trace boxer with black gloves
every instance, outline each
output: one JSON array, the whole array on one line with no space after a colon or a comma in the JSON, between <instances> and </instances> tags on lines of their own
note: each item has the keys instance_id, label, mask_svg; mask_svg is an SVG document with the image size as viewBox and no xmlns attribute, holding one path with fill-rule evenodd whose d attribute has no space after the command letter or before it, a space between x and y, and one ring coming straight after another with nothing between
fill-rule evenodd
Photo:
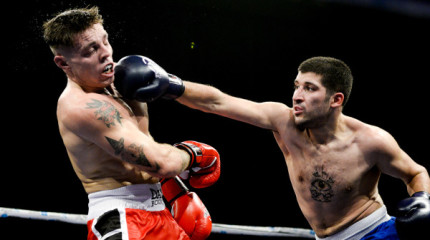
<instances>
[{"instance_id":1,"label":"boxer with black gloves","mask_svg":"<svg viewBox=\"0 0 430 240\"><path fill-rule=\"evenodd\" d=\"M403 200L399 202L397 207L396 224L396 228L400 239L411 239L412 236L424 236L429 235L430 220L430 194L424 191L420 191L415 193L410 197Z\"/></svg>"},{"instance_id":2,"label":"boxer with black gloves","mask_svg":"<svg viewBox=\"0 0 430 240\"><path fill-rule=\"evenodd\" d=\"M160 97L167 99L175 99L183 94L184 90L185 89L181 79L173 75L169 74L162 68L152 60L146 57L138 55L132 55L121 58L116 65L114 69L115 75L115 84L116 88L123 97L127 99L133 99L142 102L150 102Z\"/></svg>"},{"instance_id":3,"label":"boxer with black gloves","mask_svg":"<svg viewBox=\"0 0 430 240\"><path fill-rule=\"evenodd\" d=\"M351 93L353 77L349 68L343 61L330 57L312 57L302 62L298 68L298 73L293 82L294 90L291 107L279 102L256 102L227 94L209 85L183 81L186 90L175 100L191 108L241 121L272 131L278 145L282 151L297 201L306 219L314 231L317 239L329 240L348 239L398 239L396 224L400 233L405 229L415 228L411 225L428 225L420 230L426 231L430 225L426 224L428 219L428 200L423 192L430 192L430 179L427 169L416 162L402 150L396 141L387 131L344 114L343 109ZM412 197L400 203L400 209L404 209L397 219L389 215L378 190L378 183L382 173L402 180L407 187L408 192Z\"/></svg>"}]
</instances>

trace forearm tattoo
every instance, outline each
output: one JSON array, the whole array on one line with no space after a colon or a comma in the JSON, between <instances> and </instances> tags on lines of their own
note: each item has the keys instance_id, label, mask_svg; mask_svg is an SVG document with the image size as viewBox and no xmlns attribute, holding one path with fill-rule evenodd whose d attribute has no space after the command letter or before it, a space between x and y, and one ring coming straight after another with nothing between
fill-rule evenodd
<instances>
[{"instance_id":1,"label":"forearm tattoo","mask_svg":"<svg viewBox=\"0 0 430 240\"><path fill-rule=\"evenodd\" d=\"M334 180L322 169L316 169L316 171L312 174L310 190L312 198L317 201L324 202L329 202L333 199L334 193L332 189L332 185L334 184Z\"/></svg>"},{"instance_id":2,"label":"forearm tattoo","mask_svg":"<svg viewBox=\"0 0 430 240\"><path fill-rule=\"evenodd\" d=\"M115 121L119 123L121 126L121 118L120 114L113 104L107 101L102 101L94 99L92 99L92 102L88 102L87 105L87 109L98 109L94 112L97 119L103 121L105 125L109 128L115 125Z\"/></svg>"},{"instance_id":3,"label":"forearm tattoo","mask_svg":"<svg viewBox=\"0 0 430 240\"><path fill-rule=\"evenodd\" d=\"M124 142L124 138L120 138L119 140L115 140L111 138L105 136L106 140L107 140L114 150L115 155L119 155L123 160L130 163L139 165L147 167L152 169L149 171L157 172L160 168L160 167L156 162L154 166L149 162L143 151L143 145L138 145L133 143L128 146L125 146Z\"/></svg>"}]
</instances>

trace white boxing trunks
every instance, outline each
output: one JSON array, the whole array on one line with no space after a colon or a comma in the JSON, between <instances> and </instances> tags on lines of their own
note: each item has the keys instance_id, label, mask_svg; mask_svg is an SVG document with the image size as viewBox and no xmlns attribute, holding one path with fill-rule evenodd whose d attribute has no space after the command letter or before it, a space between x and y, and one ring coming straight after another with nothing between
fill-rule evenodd
<instances>
[{"instance_id":1,"label":"white boxing trunks","mask_svg":"<svg viewBox=\"0 0 430 240\"><path fill-rule=\"evenodd\" d=\"M315 235L316 240L336 240L340 239L347 240L355 240L360 239L370 232L380 224L390 220L391 218L387 213L387 209L384 205L378 209L368 216L353 224L347 228L333 235L324 238L320 238Z\"/></svg>"},{"instance_id":2,"label":"white boxing trunks","mask_svg":"<svg viewBox=\"0 0 430 240\"><path fill-rule=\"evenodd\" d=\"M89 201L89 210L87 219L88 235L87 240L126 240L149 239L169 239L173 240L182 239L190 239L173 218L170 212L165 206L161 189L161 183L156 184L139 184L127 186L115 189L96 192L88 195Z\"/></svg>"}]
</instances>

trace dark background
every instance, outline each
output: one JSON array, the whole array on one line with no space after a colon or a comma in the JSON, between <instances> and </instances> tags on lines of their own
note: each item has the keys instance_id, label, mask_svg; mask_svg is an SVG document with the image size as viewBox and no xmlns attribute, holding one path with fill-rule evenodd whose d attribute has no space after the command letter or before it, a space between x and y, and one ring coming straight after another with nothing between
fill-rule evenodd
<instances>
[{"instance_id":1,"label":"dark background","mask_svg":"<svg viewBox=\"0 0 430 240\"><path fill-rule=\"evenodd\" d=\"M227 93L256 101L279 101L291 106L292 88L298 65L311 56L330 56L342 59L351 67L355 81L350 101L344 110L345 114L385 129L395 137L402 148L416 161L430 169L426 153L428 145L429 47L430 42L428 4L418 8L418 14L411 13L407 7L387 4L391 1L367 1L369 5L343 4L339 1L231 0L200 1L196 0L133 1L37 1L25 2L15 1L3 8L2 99L3 153L0 178L2 189L0 207L87 214L87 196L73 171L60 137L56 120L56 101L67 82L64 73L55 66L51 52L42 39L41 25L56 13L71 8L98 5L104 18L116 61L125 55L138 54L150 57L169 72L187 80L213 85ZM283 157L270 131L261 129L239 122L189 109L175 102L157 101L148 105L151 118L150 130L156 141L172 144L184 140L192 139L211 144L220 152L222 160L222 174L218 183L212 187L196 191L209 210L214 222L239 225L278 226L310 228L297 205ZM86 226L65 223L13 218L0 218L1 239L86 239ZM379 189L389 212L393 213L397 202L408 196L402 181L382 175ZM228 236L213 234L209 239L254 239L250 237ZM12 234L14 238L2 238ZM418 4L425 1L412 1Z\"/></svg>"}]
</instances>

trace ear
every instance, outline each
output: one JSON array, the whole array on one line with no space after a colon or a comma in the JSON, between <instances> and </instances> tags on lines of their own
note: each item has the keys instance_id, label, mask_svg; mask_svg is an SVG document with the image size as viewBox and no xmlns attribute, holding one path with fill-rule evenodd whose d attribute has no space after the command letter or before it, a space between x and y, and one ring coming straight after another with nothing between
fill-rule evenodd
<instances>
[{"instance_id":1,"label":"ear","mask_svg":"<svg viewBox=\"0 0 430 240\"><path fill-rule=\"evenodd\" d=\"M331 107L335 108L338 107L342 106L344 99L344 94L340 92L338 92L333 95L332 96Z\"/></svg>"},{"instance_id":2,"label":"ear","mask_svg":"<svg viewBox=\"0 0 430 240\"><path fill-rule=\"evenodd\" d=\"M65 71L66 71L70 68L64 56L59 55L55 55L57 56L54 56L54 61L57 66Z\"/></svg>"}]
</instances>

